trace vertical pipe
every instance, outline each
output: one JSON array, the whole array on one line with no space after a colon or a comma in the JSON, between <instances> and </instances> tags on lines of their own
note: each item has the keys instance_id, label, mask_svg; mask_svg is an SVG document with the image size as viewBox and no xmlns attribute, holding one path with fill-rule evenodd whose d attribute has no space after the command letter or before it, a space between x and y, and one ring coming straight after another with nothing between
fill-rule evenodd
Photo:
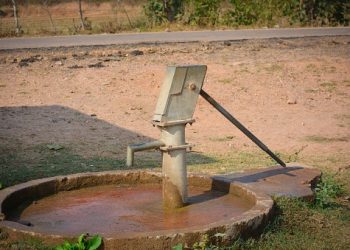
<instances>
[{"instance_id":1,"label":"vertical pipe","mask_svg":"<svg viewBox=\"0 0 350 250\"><path fill-rule=\"evenodd\" d=\"M128 167L132 167L134 163L134 153L133 149L129 146L127 147L127 151L126 166Z\"/></svg>"},{"instance_id":2,"label":"vertical pipe","mask_svg":"<svg viewBox=\"0 0 350 250\"><path fill-rule=\"evenodd\" d=\"M185 145L185 124L180 124L160 128L162 132L161 136L167 150L162 151L163 159L162 169L163 177L163 204L164 208L169 209L179 208L184 206L187 198L187 180L186 157L186 149L174 149L172 150L170 146L174 147L179 146Z\"/></svg>"}]
</instances>

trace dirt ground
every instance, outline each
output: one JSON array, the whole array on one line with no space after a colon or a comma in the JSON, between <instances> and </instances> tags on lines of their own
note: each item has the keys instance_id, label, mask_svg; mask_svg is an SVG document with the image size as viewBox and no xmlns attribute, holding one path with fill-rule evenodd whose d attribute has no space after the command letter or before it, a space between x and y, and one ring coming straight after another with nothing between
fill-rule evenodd
<instances>
[{"instance_id":1,"label":"dirt ground","mask_svg":"<svg viewBox=\"0 0 350 250\"><path fill-rule=\"evenodd\" d=\"M208 70L203 88L267 145L274 151L291 154L299 152L305 155L350 155L350 37L329 37L322 38L280 39L228 42L95 47L23 51L0 51L0 145L9 149L19 147L23 148L52 143L67 146L84 157L97 156L124 158L127 144L152 140L159 138L159 131L150 124L167 64L207 64ZM196 145L192 150L206 154L224 154L234 151L258 151L257 147L237 129L200 97L194 116L196 122L187 128L187 141ZM347 162L350 166L350 156Z\"/></svg>"}]
</instances>

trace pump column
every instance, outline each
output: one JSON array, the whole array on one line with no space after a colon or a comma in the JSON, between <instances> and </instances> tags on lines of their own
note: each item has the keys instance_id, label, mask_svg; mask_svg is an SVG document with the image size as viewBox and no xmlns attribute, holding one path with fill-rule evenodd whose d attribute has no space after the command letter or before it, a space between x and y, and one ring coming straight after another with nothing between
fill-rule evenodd
<instances>
[{"instance_id":1,"label":"pump column","mask_svg":"<svg viewBox=\"0 0 350 250\"><path fill-rule=\"evenodd\" d=\"M191 146L185 143L185 130L186 124L194 120L184 120L175 122L162 124L162 125L154 123L161 131L161 140L166 146L161 147L163 163L162 161L163 190L163 204L164 208L169 209L179 208L184 206L188 195L187 188L187 178L186 155L186 149Z\"/></svg>"}]
</instances>

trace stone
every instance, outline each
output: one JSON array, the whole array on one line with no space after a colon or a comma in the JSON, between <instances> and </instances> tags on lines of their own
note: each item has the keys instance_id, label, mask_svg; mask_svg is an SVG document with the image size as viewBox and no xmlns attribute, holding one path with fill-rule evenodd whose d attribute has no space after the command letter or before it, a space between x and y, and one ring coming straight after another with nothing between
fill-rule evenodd
<instances>
[{"instance_id":1,"label":"stone","mask_svg":"<svg viewBox=\"0 0 350 250\"><path fill-rule=\"evenodd\" d=\"M287 102L287 104L291 105L296 104L297 104L297 99L295 98L289 98Z\"/></svg>"},{"instance_id":2,"label":"stone","mask_svg":"<svg viewBox=\"0 0 350 250\"><path fill-rule=\"evenodd\" d=\"M144 52L140 50L134 50L129 53L131 56L137 56L144 55Z\"/></svg>"}]
</instances>

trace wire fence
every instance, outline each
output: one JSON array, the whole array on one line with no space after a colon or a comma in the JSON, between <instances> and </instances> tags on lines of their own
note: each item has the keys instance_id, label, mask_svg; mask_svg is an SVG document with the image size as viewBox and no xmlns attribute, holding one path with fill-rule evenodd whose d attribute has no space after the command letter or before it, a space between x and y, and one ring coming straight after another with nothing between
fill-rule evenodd
<instances>
[{"instance_id":1,"label":"wire fence","mask_svg":"<svg viewBox=\"0 0 350 250\"><path fill-rule=\"evenodd\" d=\"M22 33L26 35L59 34L73 34L81 32L81 23L78 5L75 1L68 3L63 3L51 6L39 5L19 6L19 22L21 27ZM146 24L146 18L143 13L143 9L142 5L129 5L119 1L107 2L99 4L91 3L83 3L83 15L86 26L86 33L104 33L102 32L113 33L125 30L132 30L136 27L141 27ZM2 8L2 14L0 18L0 36L9 36L14 35L15 29L15 21L13 15L13 11L11 7Z\"/></svg>"}]
</instances>

